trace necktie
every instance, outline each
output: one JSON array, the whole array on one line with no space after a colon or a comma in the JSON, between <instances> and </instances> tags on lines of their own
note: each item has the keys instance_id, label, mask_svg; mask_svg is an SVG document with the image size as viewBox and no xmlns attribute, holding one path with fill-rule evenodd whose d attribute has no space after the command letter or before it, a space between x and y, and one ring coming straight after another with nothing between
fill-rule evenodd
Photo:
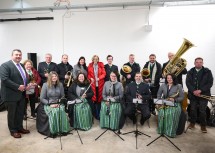
<instances>
[{"instance_id":1,"label":"necktie","mask_svg":"<svg viewBox=\"0 0 215 153\"><path fill-rule=\"evenodd\" d=\"M20 65L21 64L17 64L19 70L23 79L24 83L25 87L26 85L26 77Z\"/></svg>"}]
</instances>

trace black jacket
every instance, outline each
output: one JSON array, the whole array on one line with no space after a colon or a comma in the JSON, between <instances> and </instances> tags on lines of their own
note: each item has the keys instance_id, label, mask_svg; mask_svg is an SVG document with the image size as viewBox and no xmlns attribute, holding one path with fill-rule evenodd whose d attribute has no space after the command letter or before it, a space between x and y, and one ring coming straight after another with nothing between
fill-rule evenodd
<instances>
[{"instance_id":1,"label":"black jacket","mask_svg":"<svg viewBox=\"0 0 215 153\"><path fill-rule=\"evenodd\" d=\"M22 98L23 94L22 92L18 90L18 89L20 85L24 85L24 82L21 75L19 71L15 65L12 60L9 61L4 63L0 66L0 70L1 86L1 97L4 102L7 101L18 101ZM24 67L21 63L21 65L24 71L25 69ZM26 77L26 84L28 83L28 79Z\"/></svg>"},{"instance_id":2,"label":"black jacket","mask_svg":"<svg viewBox=\"0 0 215 153\"><path fill-rule=\"evenodd\" d=\"M199 77L198 85L198 89L202 91L201 94L210 96L211 94L210 90L213 85L213 78L211 70L207 69L209 68L202 67L202 69L200 70L202 74L200 78ZM193 68L192 68L188 71L186 79L186 83L188 90L188 98L191 99L195 99L198 98L193 95L193 91L197 90L196 87L197 84L196 79L196 71L195 67Z\"/></svg>"},{"instance_id":3,"label":"black jacket","mask_svg":"<svg viewBox=\"0 0 215 153\"><path fill-rule=\"evenodd\" d=\"M58 74L57 64L53 62L50 63L48 67L48 64L45 62L40 62L38 66L38 72L41 78L41 87L47 80L47 78L45 76L44 70L45 72L47 69L48 73L52 71L56 71Z\"/></svg>"},{"instance_id":4,"label":"black jacket","mask_svg":"<svg viewBox=\"0 0 215 153\"><path fill-rule=\"evenodd\" d=\"M133 82L129 84L128 85L126 89L126 100L127 102L131 102L132 103L134 98L136 98L137 89L137 85L136 82ZM148 84L141 82L139 85L139 93L143 98L143 102L145 102L149 101L149 100L151 97L149 86Z\"/></svg>"},{"instance_id":5,"label":"black jacket","mask_svg":"<svg viewBox=\"0 0 215 153\"><path fill-rule=\"evenodd\" d=\"M59 80L60 80L62 84L64 84L65 76L68 71L71 71L71 75L72 73L73 68L69 63L65 64L62 62L61 63L57 65L58 70Z\"/></svg>"},{"instance_id":6,"label":"black jacket","mask_svg":"<svg viewBox=\"0 0 215 153\"><path fill-rule=\"evenodd\" d=\"M120 81L120 77L118 69L118 66L114 65L113 65L110 67L107 63L105 66L106 75L105 77L105 81L110 81L110 73L112 72L116 72L118 74L117 79L119 81Z\"/></svg>"},{"instance_id":7,"label":"black jacket","mask_svg":"<svg viewBox=\"0 0 215 153\"><path fill-rule=\"evenodd\" d=\"M127 65L131 67L132 71L131 74L130 72L131 78L129 79L127 79L127 73L123 72L121 68L120 72L122 76L123 75L126 79L126 84L128 84L133 81L134 81L135 74L138 72L140 72L140 67L138 63L134 62L134 64L132 64L132 67L130 63L129 63L130 62L126 63L123 65Z\"/></svg>"},{"instance_id":8,"label":"black jacket","mask_svg":"<svg viewBox=\"0 0 215 153\"><path fill-rule=\"evenodd\" d=\"M156 61L155 63L157 67L157 70L155 74L154 86L159 86L160 78L162 77L162 73L161 64ZM146 62L146 65L145 63L144 68L148 68L149 62L150 61Z\"/></svg>"}]
</instances>

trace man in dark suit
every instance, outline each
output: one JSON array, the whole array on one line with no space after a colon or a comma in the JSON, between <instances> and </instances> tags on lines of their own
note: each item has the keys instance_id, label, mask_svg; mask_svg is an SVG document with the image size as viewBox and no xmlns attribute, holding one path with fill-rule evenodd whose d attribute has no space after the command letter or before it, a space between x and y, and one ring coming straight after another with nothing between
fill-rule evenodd
<instances>
[{"instance_id":1,"label":"man in dark suit","mask_svg":"<svg viewBox=\"0 0 215 153\"><path fill-rule=\"evenodd\" d=\"M64 85L65 97L67 97L67 95L68 89L72 82L72 75L73 67L69 64L68 59L68 55L64 54L62 56L62 61L61 63L57 65L59 78L60 82ZM69 78L71 80L67 88L67 84L65 84L65 79L66 79L68 83ZM71 76L67 75L70 70L70 75Z\"/></svg>"},{"instance_id":2,"label":"man in dark suit","mask_svg":"<svg viewBox=\"0 0 215 153\"><path fill-rule=\"evenodd\" d=\"M139 72L140 72L140 68L139 64L134 61L135 57L135 56L134 54L130 54L129 57L129 62L124 64L125 65L129 65L127 66L131 67L132 71L129 73L124 72L121 68L120 72L122 76L123 74L123 76L126 80L126 85L127 85L133 81L135 81L135 80L134 78L136 73Z\"/></svg>"},{"instance_id":3,"label":"man in dark suit","mask_svg":"<svg viewBox=\"0 0 215 153\"><path fill-rule=\"evenodd\" d=\"M106 77L105 75L105 81L110 81L110 74L111 72L115 72L117 74L117 78L118 82L120 81L120 77L118 69L118 66L117 66L112 63L113 61L113 56L112 55L108 55L107 58L107 62L109 63L105 64Z\"/></svg>"},{"instance_id":4,"label":"man in dark suit","mask_svg":"<svg viewBox=\"0 0 215 153\"><path fill-rule=\"evenodd\" d=\"M149 74L148 77L144 77L143 75L143 80L145 83L149 83L151 92L152 98L156 98L157 97L157 93L160 86L159 81L160 83L160 79L162 76L161 64L156 61L156 56L155 54L151 54L149 57L149 61L144 65L144 69L145 68L149 70ZM155 104L153 103L153 99L150 99L150 105L149 103L150 110L154 116L156 114L155 111Z\"/></svg>"},{"instance_id":5,"label":"man in dark suit","mask_svg":"<svg viewBox=\"0 0 215 153\"><path fill-rule=\"evenodd\" d=\"M137 72L135 75L135 81L129 84L128 84L126 92L126 99L128 103L125 110L125 116L127 116L132 119L134 124L136 123L136 119L135 115L136 111L138 110L142 112L141 113L142 116L140 122L142 126L146 120L150 118L151 115L150 114L149 105L148 105L150 97L151 97L150 92L149 85L145 83L142 82L142 77L140 72ZM142 104L138 104L137 106L137 110L136 109L134 102L133 104L133 99L137 99L136 98L141 100L142 102Z\"/></svg>"},{"instance_id":6,"label":"man in dark suit","mask_svg":"<svg viewBox=\"0 0 215 153\"><path fill-rule=\"evenodd\" d=\"M177 82L183 86L183 84L182 75L183 75L187 74L187 70L188 69L184 68L181 73L177 76L176 75L177 79ZM162 72L162 74L164 70L167 65L174 56L175 54L171 52L169 52L168 55L169 61L168 61L164 63L163 62Z\"/></svg>"},{"instance_id":7,"label":"man in dark suit","mask_svg":"<svg viewBox=\"0 0 215 153\"><path fill-rule=\"evenodd\" d=\"M47 79L49 72L54 71L56 71L58 74L57 64L53 62L51 62L52 60L52 55L48 53L45 55L45 62L40 62L38 66L38 72L41 78L41 88L44 82L45 83L47 80Z\"/></svg>"},{"instance_id":8,"label":"man in dark suit","mask_svg":"<svg viewBox=\"0 0 215 153\"><path fill-rule=\"evenodd\" d=\"M22 52L18 49L16 49L12 51L12 60L9 61L2 64L0 68L1 86L1 96L6 106L8 113L7 120L8 118L8 127L11 134L14 138L21 138L21 134L25 134L30 133L30 131L23 128L23 124L25 97L25 90L28 90L27 83L28 81L26 76L26 72L23 65L20 62L22 58Z\"/></svg>"},{"instance_id":9,"label":"man in dark suit","mask_svg":"<svg viewBox=\"0 0 215 153\"><path fill-rule=\"evenodd\" d=\"M206 119L206 110L208 102L208 99L201 98L200 96L202 95L211 96L211 88L213 85L213 76L211 70L203 66L203 60L201 57L197 57L194 63L195 67L192 68L188 71L186 79L186 83L188 90L188 97L190 101L190 109L191 111L190 116L191 118L190 123L188 127L191 129L192 129L195 127L195 123L197 119L197 106L199 109L199 118L201 127L201 131L204 133L207 133L206 124L207 124Z\"/></svg>"}]
</instances>

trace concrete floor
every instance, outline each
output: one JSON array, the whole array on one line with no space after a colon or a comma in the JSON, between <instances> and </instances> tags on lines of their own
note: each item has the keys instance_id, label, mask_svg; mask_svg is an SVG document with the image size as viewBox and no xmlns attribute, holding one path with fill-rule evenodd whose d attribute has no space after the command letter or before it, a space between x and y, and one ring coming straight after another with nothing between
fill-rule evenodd
<instances>
[{"instance_id":1,"label":"concrete floor","mask_svg":"<svg viewBox=\"0 0 215 153\"><path fill-rule=\"evenodd\" d=\"M73 153L71 152L80 153L132 153L136 152L138 153L142 152L147 153L171 153L180 152L170 143L164 138L161 138L149 146L145 146L159 136L156 132L156 120L153 115L150 119L150 123L151 127L149 128L147 124L143 126L139 126L139 130L151 136L151 138L142 135L138 137L138 149L136 149L136 140L134 134L120 135L126 140L123 141L110 131L107 132L95 142L95 138L101 134L104 130L99 127L99 122L95 120L92 129L88 131L78 131L81 137L84 144L82 145L80 141L76 131L72 131L73 135L68 135L61 138L62 145L62 149L61 151L60 139L59 137L52 139L53 138L44 139L44 136L38 133L35 126L35 120L28 119L27 123L28 129L32 132L27 135L22 135L22 139L15 139L11 137L7 127L7 111L3 111L5 112L0 112L0 153ZM199 125L197 125L195 130L190 130L185 134L180 135L175 138L169 139L173 142L180 148L182 153L215 153L215 128L211 127L208 127L208 133L206 134L201 133ZM127 121L121 132L127 132L135 129L135 127L129 119ZM23 123L25 128L26 121L24 121Z\"/></svg>"}]
</instances>

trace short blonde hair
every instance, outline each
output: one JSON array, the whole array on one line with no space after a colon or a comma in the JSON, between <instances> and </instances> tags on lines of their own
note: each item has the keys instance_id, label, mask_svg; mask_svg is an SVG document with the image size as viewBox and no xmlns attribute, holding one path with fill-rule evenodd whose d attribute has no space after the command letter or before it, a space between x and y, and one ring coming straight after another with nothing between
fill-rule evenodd
<instances>
[{"instance_id":1,"label":"short blonde hair","mask_svg":"<svg viewBox=\"0 0 215 153\"><path fill-rule=\"evenodd\" d=\"M28 64L28 62L31 63L31 64L33 68L33 62L32 61L28 59L29 60L25 60L23 63L25 66L27 62Z\"/></svg>"},{"instance_id":2,"label":"short blonde hair","mask_svg":"<svg viewBox=\"0 0 215 153\"><path fill-rule=\"evenodd\" d=\"M93 55L92 60L93 61L95 57L97 57L99 62L99 58L98 55Z\"/></svg>"}]
</instances>

